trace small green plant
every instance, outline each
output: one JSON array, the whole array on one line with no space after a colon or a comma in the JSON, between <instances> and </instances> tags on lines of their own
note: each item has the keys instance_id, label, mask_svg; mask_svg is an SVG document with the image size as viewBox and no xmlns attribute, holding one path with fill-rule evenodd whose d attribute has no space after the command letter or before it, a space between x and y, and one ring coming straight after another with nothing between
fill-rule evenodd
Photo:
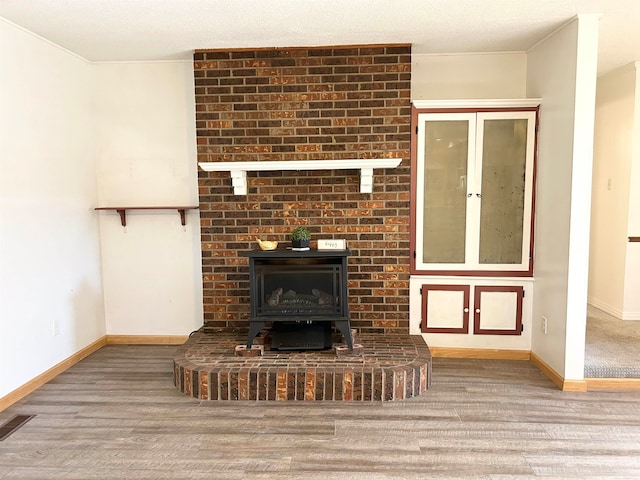
<instances>
[{"instance_id":1,"label":"small green plant","mask_svg":"<svg viewBox=\"0 0 640 480\"><path fill-rule=\"evenodd\" d=\"M309 231L306 227L302 226L297 226L291 233L291 241L309 240L311 239L311 235Z\"/></svg>"}]
</instances>

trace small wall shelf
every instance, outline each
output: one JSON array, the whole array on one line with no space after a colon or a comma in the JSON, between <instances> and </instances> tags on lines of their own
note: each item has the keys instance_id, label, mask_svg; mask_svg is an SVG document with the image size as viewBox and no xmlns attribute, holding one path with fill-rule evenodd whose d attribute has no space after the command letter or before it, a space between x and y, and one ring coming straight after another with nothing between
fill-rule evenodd
<instances>
[{"instance_id":1,"label":"small wall shelf","mask_svg":"<svg viewBox=\"0 0 640 480\"><path fill-rule=\"evenodd\" d=\"M373 168L396 168L401 162L402 158L384 158L380 159L360 159L326 160L282 161L259 161L237 162L202 162L198 164L203 171L226 171L230 172L235 195L247 195L247 185L246 172L251 171L291 171L295 170L299 171L322 170L359 169L361 177L360 186L361 193L372 193L373 179Z\"/></svg>"},{"instance_id":2,"label":"small wall shelf","mask_svg":"<svg viewBox=\"0 0 640 480\"><path fill-rule=\"evenodd\" d=\"M96 207L95 210L105 210L116 211L120 216L122 226L126 227L126 210L177 210L180 215L181 225L186 225L186 210L191 210L198 209L198 206L129 206L125 207Z\"/></svg>"}]
</instances>

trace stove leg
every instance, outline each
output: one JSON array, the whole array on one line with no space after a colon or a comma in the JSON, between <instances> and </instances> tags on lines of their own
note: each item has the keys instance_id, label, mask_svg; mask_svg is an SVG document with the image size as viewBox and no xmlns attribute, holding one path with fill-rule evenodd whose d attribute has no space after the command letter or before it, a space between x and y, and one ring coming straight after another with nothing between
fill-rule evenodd
<instances>
[{"instance_id":1,"label":"stove leg","mask_svg":"<svg viewBox=\"0 0 640 480\"><path fill-rule=\"evenodd\" d=\"M246 349L250 349L254 338L265 326L265 321L250 321L250 327L247 339Z\"/></svg>"},{"instance_id":2,"label":"stove leg","mask_svg":"<svg viewBox=\"0 0 640 480\"><path fill-rule=\"evenodd\" d=\"M353 350L353 340L351 335L350 320L335 320L335 325L342 334L346 340L349 350Z\"/></svg>"}]
</instances>

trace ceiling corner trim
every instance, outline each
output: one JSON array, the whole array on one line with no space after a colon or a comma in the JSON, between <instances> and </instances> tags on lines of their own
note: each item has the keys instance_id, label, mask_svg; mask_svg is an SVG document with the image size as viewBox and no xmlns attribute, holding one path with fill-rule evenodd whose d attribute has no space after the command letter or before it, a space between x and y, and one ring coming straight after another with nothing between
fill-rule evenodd
<instances>
[{"instance_id":1,"label":"ceiling corner trim","mask_svg":"<svg viewBox=\"0 0 640 480\"><path fill-rule=\"evenodd\" d=\"M66 53L88 64L92 63L90 60L60 45L19 25L9 20L4 17L0 16L0 21L1 21L14 28L53 47Z\"/></svg>"}]
</instances>

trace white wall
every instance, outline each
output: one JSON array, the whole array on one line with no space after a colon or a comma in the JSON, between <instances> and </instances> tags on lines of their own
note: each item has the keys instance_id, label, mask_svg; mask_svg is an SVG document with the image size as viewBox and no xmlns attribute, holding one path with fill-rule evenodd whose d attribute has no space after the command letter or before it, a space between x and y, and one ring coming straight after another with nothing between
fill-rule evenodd
<instances>
[{"instance_id":1,"label":"white wall","mask_svg":"<svg viewBox=\"0 0 640 480\"><path fill-rule=\"evenodd\" d=\"M0 351L0 398L7 394L104 335L103 301L100 274L98 223L92 208L97 200L95 170L92 147L92 113L90 109L91 81L91 64L5 21L0 19Z\"/></svg>"},{"instance_id":2,"label":"white wall","mask_svg":"<svg viewBox=\"0 0 640 480\"><path fill-rule=\"evenodd\" d=\"M536 46L528 54L527 77L527 96L541 98L536 209L535 277L536 281L533 310L534 320L532 351L566 379L583 379L587 293L590 205L597 52L598 16L584 15L574 20ZM540 327L542 315L548 319L548 333L544 335Z\"/></svg>"},{"instance_id":3,"label":"white wall","mask_svg":"<svg viewBox=\"0 0 640 480\"><path fill-rule=\"evenodd\" d=\"M526 53L492 54L470 54L442 55L422 54L415 46L412 50L412 65L411 98L415 100L488 99L501 99L524 98L526 93L526 79L527 57Z\"/></svg>"},{"instance_id":4,"label":"white wall","mask_svg":"<svg viewBox=\"0 0 640 480\"><path fill-rule=\"evenodd\" d=\"M96 134L99 206L119 206L198 205L195 133L195 105L192 62L159 62L155 63L107 63L94 65ZM122 335L179 335L188 334L202 325L202 297L199 218L197 210L187 214L186 225L182 227L177 210L127 212L127 225L124 229L116 212L100 212L103 276L107 333Z\"/></svg>"},{"instance_id":5,"label":"white wall","mask_svg":"<svg viewBox=\"0 0 640 480\"><path fill-rule=\"evenodd\" d=\"M589 280L589 303L621 319L624 310L625 270L627 247L627 226L630 213L629 209L632 150L632 135L635 105L636 74L634 65L629 65L598 78L597 89L595 128L592 214Z\"/></svg>"},{"instance_id":6,"label":"white wall","mask_svg":"<svg viewBox=\"0 0 640 480\"><path fill-rule=\"evenodd\" d=\"M627 236L640 237L640 61L633 64L635 71L635 97L634 118L631 136L632 146L632 162L630 176L629 212ZM640 274L640 242L627 244L627 256L626 260L624 306L623 319L628 320L640 320Z\"/></svg>"}]
</instances>

